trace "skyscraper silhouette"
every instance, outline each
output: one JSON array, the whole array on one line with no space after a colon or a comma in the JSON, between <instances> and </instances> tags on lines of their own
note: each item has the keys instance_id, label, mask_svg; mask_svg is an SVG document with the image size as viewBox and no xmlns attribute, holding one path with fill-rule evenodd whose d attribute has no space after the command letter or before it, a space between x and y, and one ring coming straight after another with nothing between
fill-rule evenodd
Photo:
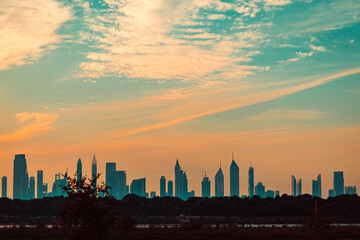
<instances>
[{"instance_id":1,"label":"skyscraper silhouette","mask_svg":"<svg viewBox=\"0 0 360 240\"><path fill-rule=\"evenodd\" d=\"M221 164L220 162L220 167L215 176L215 196L218 197L223 197L224 195L224 176L221 168Z\"/></svg>"},{"instance_id":2,"label":"skyscraper silhouette","mask_svg":"<svg viewBox=\"0 0 360 240\"><path fill-rule=\"evenodd\" d=\"M80 181L82 178L82 163L80 158L79 157L77 164L77 181Z\"/></svg>"},{"instance_id":3,"label":"skyscraper silhouette","mask_svg":"<svg viewBox=\"0 0 360 240\"><path fill-rule=\"evenodd\" d=\"M48 186L48 185L43 183L43 170L38 170L37 173L37 198L40 199L46 196L47 196Z\"/></svg>"},{"instance_id":4,"label":"skyscraper silhouette","mask_svg":"<svg viewBox=\"0 0 360 240\"><path fill-rule=\"evenodd\" d=\"M334 173L333 184L335 192L335 196L343 195L344 193L344 181L343 172L341 171L335 171Z\"/></svg>"},{"instance_id":5,"label":"skyscraper silhouette","mask_svg":"<svg viewBox=\"0 0 360 240\"><path fill-rule=\"evenodd\" d=\"M110 194L114 195L114 191L116 186L115 187L116 179L115 175L116 173L116 163L114 162L107 162L106 165L106 186L110 188L109 191Z\"/></svg>"},{"instance_id":6,"label":"skyscraper silhouette","mask_svg":"<svg viewBox=\"0 0 360 240\"><path fill-rule=\"evenodd\" d=\"M296 179L294 175L292 175L291 178L291 182L292 196L297 196L297 192L296 187L297 183Z\"/></svg>"},{"instance_id":7,"label":"skyscraper silhouette","mask_svg":"<svg viewBox=\"0 0 360 240\"><path fill-rule=\"evenodd\" d=\"M17 154L16 156L15 154L14 164L13 185L13 199L26 199L28 198L28 194L29 182L27 166L26 161L25 154Z\"/></svg>"},{"instance_id":8,"label":"skyscraper silhouette","mask_svg":"<svg viewBox=\"0 0 360 240\"><path fill-rule=\"evenodd\" d=\"M130 188L130 192L131 194L135 194L143 197L147 197L146 190L146 178L142 178L140 179L136 179L132 181Z\"/></svg>"},{"instance_id":9,"label":"skyscraper silhouette","mask_svg":"<svg viewBox=\"0 0 360 240\"><path fill-rule=\"evenodd\" d=\"M234 154L232 154L232 161L230 167L230 196L239 196L239 168L235 161L234 160Z\"/></svg>"},{"instance_id":10,"label":"skyscraper silhouette","mask_svg":"<svg viewBox=\"0 0 360 240\"><path fill-rule=\"evenodd\" d=\"M166 192L166 180L165 176L161 176L160 181L160 197L165 197L167 195Z\"/></svg>"},{"instance_id":11,"label":"skyscraper silhouette","mask_svg":"<svg viewBox=\"0 0 360 240\"><path fill-rule=\"evenodd\" d=\"M321 174L318 174L317 179L318 180L312 180L312 196L321 198L322 196L321 179Z\"/></svg>"},{"instance_id":12,"label":"skyscraper silhouette","mask_svg":"<svg viewBox=\"0 0 360 240\"><path fill-rule=\"evenodd\" d=\"M251 162L250 165L248 172L248 193L250 198L254 196L254 167L253 169Z\"/></svg>"},{"instance_id":13,"label":"skyscraper silhouette","mask_svg":"<svg viewBox=\"0 0 360 240\"><path fill-rule=\"evenodd\" d=\"M175 171L175 197L177 197L182 198L183 192L183 182L182 177L183 179L183 173L180 166L178 159L176 160Z\"/></svg>"},{"instance_id":14,"label":"skyscraper silhouette","mask_svg":"<svg viewBox=\"0 0 360 240\"><path fill-rule=\"evenodd\" d=\"M64 189L63 191L62 187L67 185L67 171L66 171L65 175L62 179L60 174L55 174L55 180L53 184L52 189L51 195L52 197L59 196L64 196L66 195Z\"/></svg>"},{"instance_id":15,"label":"skyscraper silhouette","mask_svg":"<svg viewBox=\"0 0 360 240\"><path fill-rule=\"evenodd\" d=\"M170 197L173 197L173 181L169 180L168 183L168 194L166 194Z\"/></svg>"},{"instance_id":16,"label":"skyscraper silhouette","mask_svg":"<svg viewBox=\"0 0 360 240\"><path fill-rule=\"evenodd\" d=\"M302 179L300 178L297 183L297 187L296 188L297 192L297 196L301 196L302 194Z\"/></svg>"},{"instance_id":17,"label":"skyscraper silhouette","mask_svg":"<svg viewBox=\"0 0 360 240\"><path fill-rule=\"evenodd\" d=\"M8 177L4 176L2 178L2 198L7 198L7 178Z\"/></svg>"},{"instance_id":18,"label":"skyscraper silhouette","mask_svg":"<svg viewBox=\"0 0 360 240\"><path fill-rule=\"evenodd\" d=\"M35 199L35 177L30 177L29 187L28 198L29 199Z\"/></svg>"},{"instance_id":19,"label":"skyscraper silhouette","mask_svg":"<svg viewBox=\"0 0 360 240\"><path fill-rule=\"evenodd\" d=\"M178 197L184 200L185 200L189 197L188 186L188 182L186 173L184 172L180 166L178 159L177 160L175 166L175 197Z\"/></svg>"},{"instance_id":20,"label":"skyscraper silhouette","mask_svg":"<svg viewBox=\"0 0 360 240\"><path fill-rule=\"evenodd\" d=\"M356 194L356 186L345 186L345 194L353 195Z\"/></svg>"},{"instance_id":21,"label":"skyscraper silhouette","mask_svg":"<svg viewBox=\"0 0 360 240\"><path fill-rule=\"evenodd\" d=\"M261 183L263 182L258 182L256 186L255 187L255 195L262 197L260 198L265 198L265 186Z\"/></svg>"},{"instance_id":22,"label":"skyscraper silhouette","mask_svg":"<svg viewBox=\"0 0 360 240\"><path fill-rule=\"evenodd\" d=\"M92 172L92 180L95 181L95 186L97 186L97 173L98 175L97 170L97 161L94 153L91 166Z\"/></svg>"},{"instance_id":23,"label":"skyscraper silhouette","mask_svg":"<svg viewBox=\"0 0 360 240\"><path fill-rule=\"evenodd\" d=\"M210 198L211 194L211 184L208 177L207 178L206 173L203 177L202 184L201 182L202 188L202 196L203 198L207 197Z\"/></svg>"}]
</instances>

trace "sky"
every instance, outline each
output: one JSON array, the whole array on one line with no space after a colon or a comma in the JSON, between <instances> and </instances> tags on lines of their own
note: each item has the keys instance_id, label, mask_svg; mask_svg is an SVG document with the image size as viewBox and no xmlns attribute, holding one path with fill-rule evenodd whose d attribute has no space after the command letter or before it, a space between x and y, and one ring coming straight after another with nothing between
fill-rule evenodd
<instances>
[{"instance_id":1,"label":"sky","mask_svg":"<svg viewBox=\"0 0 360 240\"><path fill-rule=\"evenodd\" d=\"M311 182L320 172L323 180L323 196L327 196L332 184L333 171L344 171L345 185L354 185L360 189L360 40L360 1L353 0L93 0L10 0L0 0L0 176L8 176L8 194L12 197L13 161L15 154L26 153L29 176L35 176L38 169L44 170L44 181L49 183L50 191L56 173L75 173L77 159L82 158L83 172L89 176L92 157L96 153L99 172L105 173L105 162L116 162L118 170L126 170L128 185L132 179L147 177L147 192L156 191L159 195L159 181L161 176L174 181L174 167L177 157L189 180L189 190L194 189L197 196L201 195L201 178L205 172L210 177L212 194L214 194L214 177L221 163L225 178L225 195L229 194L229 168L233 151L240 170L240 195L247 194L247 172L251 162L255 170L255 183L262 181L267 190L278 190L282 193L291 193L291 175L302 179L304 193L311 193Z\"/></svg>"}]
</instances>

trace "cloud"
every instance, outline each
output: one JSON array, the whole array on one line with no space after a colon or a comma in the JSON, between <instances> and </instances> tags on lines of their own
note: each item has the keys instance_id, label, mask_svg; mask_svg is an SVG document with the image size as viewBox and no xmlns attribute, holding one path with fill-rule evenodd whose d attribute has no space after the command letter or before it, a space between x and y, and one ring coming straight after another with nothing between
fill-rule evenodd
<instances>
[{"instance_id":1,"label":"cloud","mask_svg":"<svg viewBox=\"0 0 360 240\"><path fill-rule=\"evenodd\" d=\"M270 110L263 113L259 115L250 117L251 120L256 120L254 121L263 120L276 120L283 119L304 120L311 120L323 118L327 113L318 111L310 110L292 110L277 109L273 110Z\"/></svg>"},{"instance_id":2,"label":"cloud","mask_svg":"<svg viewBox=\"0 0 360 240\"><path fill-rule=\"evenodd\" d=\"M314 51L309 51L311 52L296 52L296 56L297 55L300 57L308 57L313 55L314 53Z\"/></svg>"},{"instance_id":3,"label":"cloud","mask_svg":"<svg viewBox=\"0 0 360 240\"><path fill-rule=\"evenodd\" d=\"M280 61L280 63L290 62L294 62L299 61L299 58L291 58L289 59Z\"/></svg>"},{"instance_id":4,"label":"cloud","mask_svg":"<svg viewBox=\"0 0 360 240\"><path fill-rule=\"evenodd\" d=\"M1 49L0 54L0 70L8 69L13 65L21 65L31 63L41 57L46 51L55 48L50 44L56 44L61 40L61 36L57 35L56 31L62 24L71 18L70 10L59 3L52 0L45 1L41 0L12 0L10 1L0 1L0 45Z\"/></svg>"},{"instance_id":5,"label":"cloud","mask_svg":"<svg viewBox=\"0 0 360 240\"><path fill-rule=\"evenodd\" d=\"M24 112L16 114L16 119L18 120L18 124L24 125L20 129L13 132L9 134L0 135L0 142L12 142L19 141L36 137L41 135L49 131L54 129L53 125L57 120L59 116L55 114L38 113Z\"/></svg>"},{"instance_id":6,"label":"cloud","mask_svg":"<svg viewBox=\"0 0 360 240\"><path fill-rule=\"evenodd\" d=\"M325 52L325 47L323 46L318 46L310 45L310 48L315 51L318 51Z\"/></svg>"}]
</instances>

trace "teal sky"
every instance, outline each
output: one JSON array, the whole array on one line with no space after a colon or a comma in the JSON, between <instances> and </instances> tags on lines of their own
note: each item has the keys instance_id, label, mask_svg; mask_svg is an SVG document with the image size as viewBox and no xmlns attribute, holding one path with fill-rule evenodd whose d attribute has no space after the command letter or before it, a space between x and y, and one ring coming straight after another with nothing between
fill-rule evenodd
<instances>
[{"instance_id":1,"label":"teal sky","mask_svg":"<svg viewBox=\"0 0 360 240\"><path fill-rule=\"evenodd\" d=\"M28 153L34 174L36 168L45 168L49 173L46 177L51 183L54 173L68 167L70 171L75 169L76 158L83 157L89 161L93 152L98 152L100 161L118 161L119 167L128 171L130 179L146 175L149 179L149 190L158 188L158 179L163 173L172 179L173 161L179 155L192 176L190 187L199 192L201 170L215 171L220 160L227 161L233 150L239 158L243 185L241 193L246 194L246 171L250 160L264 167L258 171L266 186L277 187L283 192L290 192L290 174L296 174L305 179L304 191L311 192L310 180L322 171L330 189L332 170L345 170L348 181L344 184L359 186L360 179L356 171L360 166L360 1L354 0L236 0L128 0L74 1L38 0L0 0L0 161L4 167L0 174L10 176L12 156L17 153ZM307 168L300 161L300 156L306 150L313 166ZM286 157L282 149L290 150L295 157ZM274 179L268 167L282 175ZM242 134L251 136L246 144ZM288 170L279 170L277 166L282 166ZM306 137L311 139L297 142ZM206 160L196 160L197 156Z\"/></svg>"}]
</instances>

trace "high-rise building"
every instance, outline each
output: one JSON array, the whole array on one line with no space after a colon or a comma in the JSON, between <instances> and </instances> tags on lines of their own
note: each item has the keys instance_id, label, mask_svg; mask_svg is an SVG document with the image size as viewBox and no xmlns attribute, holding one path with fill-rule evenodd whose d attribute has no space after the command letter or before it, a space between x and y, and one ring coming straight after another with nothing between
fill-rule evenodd
<instances>
[{"instance_id":1,"label":"high-rise building","mask_svg":"<svg viewBox=\"0 0 360 240\"><path fill-rule=\"evenodd\" d=\"M127 189L126 172L124 171L116 171L115 174L115 191L114 196L120 199L122 199L127 193Z\"/></svg>"},{"instance_id":2,"label":"high-rise building","mask_svg":"<svg viewBox=\"0 0 360 240\"><path fill-rule=\"evenodd\" d=\"M232 156L232 161L230 167L230 196L238 196L239 198L239 168L235 161L234 160L234 153Z\"/></svg>"},{"instance_id":3,"label":"high-rise building","mask_svg":"<svg viewBox=\"0 0 360 240\"><path fill-rule=\"evenodd\" d=\"M105 183L107 187L111 188L108 190L110 194L114 195L116 184L116 176L115 178L116 172L116 163L114 162L107 162L106 165L106 174L105 178L106 183Z\"/></svg>"},{"instance_id":4,"label":"high-rise building","mask_svg":"<svg viewBox=\"0 0 360 240\"><path fill-rule=\"evenodd\" d=\"M255 195L262 197L260 198L265 198L265 186L261 183L263 182L258 182L256 186L255 187Z\"/></svg>"},{"instance_id":5,"label":"high-rise building","mask_svg":"<svg viewBox=\"0 0 360 240\"><path fill-rule=\"evenodd\" d=\"M142 178L140 179L136 179L132 181L130 188L130 193L138 195L142 197L147 197L146 190L146 178Z\"/></svg>"},{"instance_id":6,"label":"high-rise building","mask_svg":"<svg viewBox=\"0 0 360 240\"><path fill-rule=\"evenodd\" d=\"M254 167L253 169L252 165L251 163L248 171L248 193L250 198L254 196Z\"/></svg>"},{"instance_id":7,"label":"high-rise building","mask_svg":"<svg viewBox=\"0 0 360 240\"><path fill-rule=\"evenodd\" d=\"M317 180L312 180L312 195L313 197L317 197L321 198L322 197L321 180L321 175L320 173L317 177Z\"/></svg>"},{"instance_id":8,"label":"high-rise building","mask_svg":"<svg viewBox=\"0 0 360 240\"><path fill-rule=\"evenodd\" d=\"M297 191L296 187L297 183L296 179L294 175L292 175L291 178L291 182L292 196L297 196Z\"/></svg>"},{"instance_id":9,"label":"high-rise building","mask_svg":"<svg viewBox=\"0 0 360 240\"><path fill-rule=\"evenodd\" d=\"M341 171L335 171L334 174L333 182L333 186L335 191L335 195L337 196L345 194L344 193L344 181L343 172Z\"/></svg>"},{"instance_id":10,"label":"high-rise building","mask_svg":"<svg viewBox=\"0 0 360 240\"><path fill-rule=\"evenodd\" d=\"M204 175L201 185L202 185L202 196L203 198L207 197L210 198L211 194L211 190L210 186L211 184L208 177L207 177L205 173L205 177Z\"/></svg>"},{"instance_id":11,"label":"high-rise building","mask_svg":"<svg viewBox=\"0 0 360 240\"><path fill-rule=\"evenodd\" d=\"M268 198L274 198L275 196L275 192L272 190L267 190L265 193L265 197Z\"/></svg>"},{"instance_id":12,"label":"high-rise building","mask_svg":"<svg viewBox=\"0 0 360 240\"><path fill-rule=\"evenodd\" d=\"M29 199L35 199L35 177L30 177L29 187L28 198Z\"/></svg>"},{"instance_id":13,"label":"high-rise building","mask_svg":"<svg viewBox=\"0 0 360 240\"><path fill-rule=\"evenodd\" d=\"M357 194L356 191L356 186L346 186L345 189L345 194L353 195Z\"/></svg>"},{"instance_id":14,"label":"high-rise building","mask_svg":"<svg viewBox=\"0 0 360 240\"><path fill-rule=\"evenodd\" d=\"M177 159L175 167L175 197L183 198L183 171L181 169L178 159Z\"/></svg>"},{"instance_id":15,"label":"high-rise building","mask_svg":"<svg viewBox=\"0 0 360 240\"><path fill-rule=\"evenodd\" d=\"M220 163L220 167L215 176L215 196L218 197L223 197L224 195L224 176L221 168L221 164Z\"/></svg>"},{"instance_id":16,"label":"high-rise building","mask_svg":"<svg viewBox=\"0 0 360 240\"><path fill-rule=\"evenodd\" d=\"M94 185L97 186L97 161L95 155L94 153L91 166L92 174L92 180L95 182Z\"/></svg>"},{"instance_id":17,"label":"high-rise building","mask_svg":"<svg viewBox=\"0 0 360 240\"><path fill-rule=\"evenodd\" d=\"M188 182L186 173L181 169L178 159L177 159L175 167L175 197L178 197L184 200L185 200L189 197L188 186Z\"/></svg>"},{"instance_id":18,"label":"high-rise building","mask_svg":"<svg viewBox=\"0 0 360 240\"><path fill-rule=\"evenodd\" d=\"M7 198L7 178L8 177L4 176L2 178L2 198Z\"/></svg>"},{"instance_id":19,"label":"high-rise building","mask_svg":"<svg viewBox=\"0 0 360 240\"><path fill-rule=\"evenodd\" d=\"M165 197L167 195L166 192L166 180L165 176L161 176L160 181L160 197Z\"/></svg>"},{"instance_id":20,"label":"high-rise building","mask_svg":"<svg viewBox=\"0 0 360 240\"><path fill-rule=\"evenodd\" d=\"M25 154L17 154L16 156L15 154L14 164L13 185L13 199L28 199L29 181L27 166L26 161Z\"/></svg>"},{"instance_id":21,"label":"high-rise building","mask_svg":"<svg viewBox=\"0 0 360 240\"><path fill-rule=\"evenodd\" d=\"M300 178L297 183L296 192L297 190L297 196L301 196L302 194L302 179Z\"/></svg>"},{"instance_id":22,"label":"high-rise building","mask_svg":"<svg viewBox=\"0 0 360 240\"><path fill-rule=\"evenodd\" d=\"M81 181L82 177L82 163L80 158L79 157L77 164L77 181Z\"/></svg>"},{"instance_id":23,"label":"high-rise building","mask_svg":"<svg viewBox=\"0 0 360 240\"><path fill-rule=\"evenodd\" d=\"M46 196L47 196L48 186L48 185L43 183L43 170L38 170L37 173L37 198L40 199Z\"/></svg>"},{"instance_id":24,"label":"high-rise building","mask_svg":"<svg viewBox=\"0 0 360 240\"><path fill-rule=\"evenodd\" d=\"M60 174L56 174L55 176L55 180L53 184L52 189L51 195L52 197L59 196L66 196L66 194L62 187L66 186L67 182L67 171L62 179Z\"/></svg>"},{"instance_id":25,"label":"high-rise building","mask_svg":"<svg viewBox=\"0 0 360 240\"><path fill-rule=\"evenodd\" d=\"M278 190L275 191L275 196L278 197L280 196L280 191Z\"/></svg>"},{"instance_id":26,"label":"high-rise building","mask_svg":"<svg viewBox=\"0 0 360 240\"><path fill-rule=\"evenodd\" d=\"M156 192L155 191L151 191L150 194L150 198L154 198L156 196Z\"/></svg>"},{"instance_id":27,"label":"high-rise building","mask_svg":"<svg viewBox=\"0 0 360 240\"><path fill-rule=\"evenodd\" d=\"M171 181L168 181L168 194L166 194L170 197L173 197L173 181L169 180Z\"/></svg>"}]
</instances>

